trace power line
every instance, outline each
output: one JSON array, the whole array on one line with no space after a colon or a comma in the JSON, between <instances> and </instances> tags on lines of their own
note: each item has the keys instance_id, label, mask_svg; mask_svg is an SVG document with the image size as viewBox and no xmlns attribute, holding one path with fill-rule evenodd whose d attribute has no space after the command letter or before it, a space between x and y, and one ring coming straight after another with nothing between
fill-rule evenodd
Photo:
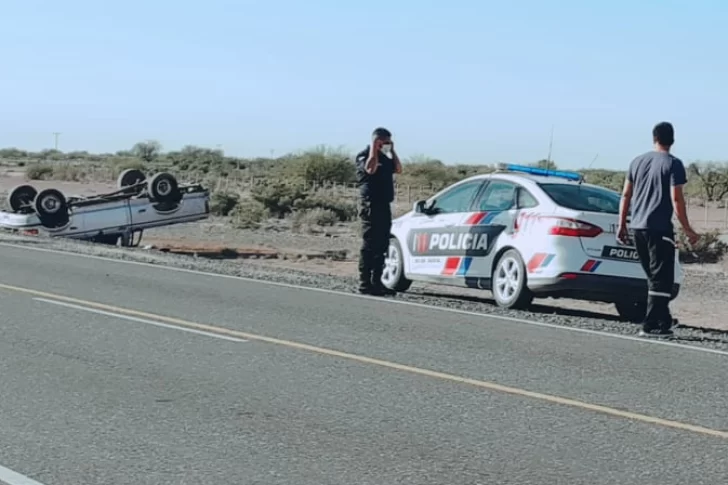
<instances>
[{"instance_id":1,"label":"power line","mask_svg":"<svg viewBox=\"0 0 728 485\"><path fill-rule=\"evenodd\" d=\"M55 141L55 148L56 152L58 150L59 142L59 136L62 134L59 132L53 132L54 137Z\"/></svg>"}]
</instances>

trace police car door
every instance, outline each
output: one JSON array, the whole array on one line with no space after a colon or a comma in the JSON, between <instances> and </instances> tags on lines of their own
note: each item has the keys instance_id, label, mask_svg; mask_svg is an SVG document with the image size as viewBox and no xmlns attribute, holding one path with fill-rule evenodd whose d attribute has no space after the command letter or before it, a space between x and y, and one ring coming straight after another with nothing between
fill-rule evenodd
<instances>
[{"instance_id":1,"label":"police car door","mask_svg":"<svg viewBox=\"0 0 728 485\"><path fill-rule=\"evenodd\" d=\"M517 200L518 186L512 182L504 180L492 179L478 196L474 204L474 211L465 222L472 233L477 235L479 245L468 249L466 256L468 269L465 276L477 279L489 279L497 247L498 238L504 233L512 233L517 214Z\"/></svg>"},{"instance_id":2,"label":"police car door","mask_svg":"<svg viewBox=\"0 0 728 485\"><path fill-rule=\"evenodd\" d=\"M467 247L477 243L469 233L469 228L463 225L471 214L473 201L485 182L481 178L458 183L428 201L431 206L427 212L418 214L413 220L407 239L410 258L410 273L429 279L456 276Z\"/></svg>"}]
</instances>

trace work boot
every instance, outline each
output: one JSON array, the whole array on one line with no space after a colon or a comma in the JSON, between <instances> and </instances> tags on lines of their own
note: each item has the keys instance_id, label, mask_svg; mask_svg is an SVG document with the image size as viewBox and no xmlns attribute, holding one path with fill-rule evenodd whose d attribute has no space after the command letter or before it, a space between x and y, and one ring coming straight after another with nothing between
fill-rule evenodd
<instances>
[{"instance_id":1,"label":"work boot","mask_svg":"<svg viewBox=\"0 0 728 485\"><path fill-rule=\"evenodd\" d=\"M360 265L359 270L359 284L358 291L363 294L370 294L372 289L372 285L371 281L372 274L371 270L370 270L363 265Z\"/></svg>"},{"instance_id":2,"label":"work boot","mask_svg":"<svg viewBox=\"0 0 728 485\"><path fill-rule=\"evenodd\" d=\"M390 289L385 286L384 285L381 280L383 271L381 270L375 270L372 275L371 285L373 289L378 295L385 296L392 296L396 294L396 291Z\"/></svg>"}]
</instances>

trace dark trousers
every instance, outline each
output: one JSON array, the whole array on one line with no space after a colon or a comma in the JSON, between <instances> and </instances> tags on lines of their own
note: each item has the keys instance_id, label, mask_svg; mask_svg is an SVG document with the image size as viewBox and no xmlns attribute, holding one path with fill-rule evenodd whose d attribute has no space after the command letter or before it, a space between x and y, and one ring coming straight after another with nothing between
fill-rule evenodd
<instances>
[{"instance_id":1,"label":"dark trousers","mask_svg":"<svg viewBox=\"0 0 728 485\"><path fill-rule=\"evenodd\" d=\"M639 256L641 264L648 278L647 308L643 326L645 330L660 329L669 329L672 324L672 318L669 307L674 280L674 264L676 253L674 242L674 232L663 232L648 230L634 230L634 237L635 246Z\"/></svg>"},{"instance_id":2,"label":"dark trousers","mask_svg":"<svg viewBox=\"0 0 728 485\"><path fill-rule=\"evenodd\" d=\"M372 284L379 284L383 273L385 256L388 250L392 219L391 208L389 202L381 202L364 200L360 202L359 214L362 232L362 243L360 252L359 267L360 281L362 286L368 286Z\"/></svg>"}]
</instances>

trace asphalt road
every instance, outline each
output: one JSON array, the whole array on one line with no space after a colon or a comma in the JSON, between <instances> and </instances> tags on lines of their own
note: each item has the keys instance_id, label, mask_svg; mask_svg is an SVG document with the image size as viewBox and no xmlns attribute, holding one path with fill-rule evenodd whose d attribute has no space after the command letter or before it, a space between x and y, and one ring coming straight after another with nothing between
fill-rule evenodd
<instances>
[{"instance_id":1,"label":"asphalt road","mask_svg":"<svg viewBox=\"0 0 728 485\"><path fill-rule=\"evenodd\" d=\"M203 484L387 485L564 484L724 484L728 471L728 356L713 353L348 296L46 252L0 247L0 480L12 485Z\"/></svg>"}]
</instances>

